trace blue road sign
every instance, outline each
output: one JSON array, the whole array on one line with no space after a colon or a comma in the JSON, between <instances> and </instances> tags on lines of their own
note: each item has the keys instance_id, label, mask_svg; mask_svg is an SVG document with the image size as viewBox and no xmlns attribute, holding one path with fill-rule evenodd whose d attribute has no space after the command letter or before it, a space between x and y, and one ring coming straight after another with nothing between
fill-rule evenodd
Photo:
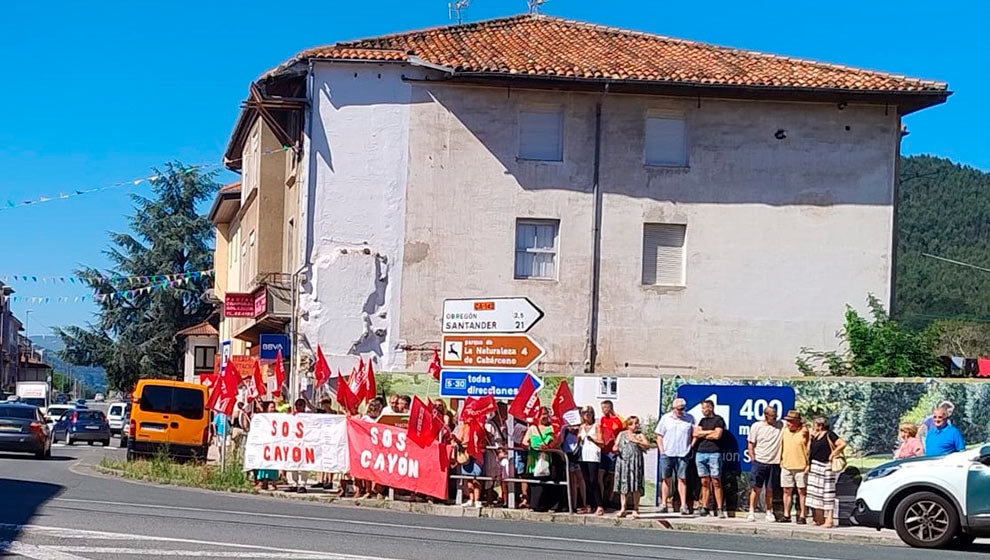
<instances>
[{"instance_id":1,"label":"blue road sign","mask_svg":"<svg viewBox=\"0 0 990 560\"><path fill-rule=\"evenodd\" d=\"M283 359L287 359L291 357L291 347L288 335L284 334L260 334L260 348L259 357L263 360L276 360L279 349L281 350Z\"/></svg>"},{"instance_id":2,"label":"blue road sign","mask_svg":"<svg viewBox=\"0 0 990 560\"><path fill-rule=\"evenodd\" d=\"M785 413L795 407L795 393L793 387L777 386L735 385L680 385L676 395L687 400L687 410L694 418L696 423L701 417L701 401L712 400L715 404L715 413L725 420L728 434L721 441L725 461L729 467L737 465L744 472L750 471L752 459L747 452L747 438L750 426L763 418L766 407L776 408L778 419L782 419Z\"/></svg>"},{"instance_id":3,"label":"blue road sign","mask_svg":"<svg viewBox=\"0 0 990 560\"><path fill-rule=\"evenodd\" d=\"M444 368L441 372L440 381L440 396L451 398L481 397L490 394L497 399L510 400L518 393L518 388L527 376L532 377L538 389L542 386L542 380L527 371L450 370Z\"/></svg>"}]
</instances>

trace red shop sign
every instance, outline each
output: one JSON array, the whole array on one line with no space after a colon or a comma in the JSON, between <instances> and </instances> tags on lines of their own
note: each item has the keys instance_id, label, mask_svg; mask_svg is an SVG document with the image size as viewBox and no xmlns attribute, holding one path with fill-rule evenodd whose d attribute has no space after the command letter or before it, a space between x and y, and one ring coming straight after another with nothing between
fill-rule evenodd
<instances>
[{"instance_id":1,"label":"red shop sign","mask_svg":"<svg viewBox=\"0 0 990 560\"><path fill-rule=\"evenodd\" d=\"M267 312L268 300L268 290L263 286L254 292L253 297L253 317L259 317Z\"/></svg>"},{"instance_id":2,"label":"red shop sign","mask_svg":"<svg viewBox=\"0 0 990 560\"><path fill-rule=\"evenodd\" d=\"M435 442L431 446L421 447L406 438L407 429L347 418L347 439L349 458L349 469L352 476L358 479L368 480L386 486L446 499L449 463L447 446Z\"/></svg>"},{"instance_id":3,"label":"red shop sign","mask_svg":"<svg viewBox=\"0 0 990 560\"><path fill-rule=\"evenodd\" d=\"M227 318L253 318L255 315L255 298L253 294L247 293L231 293L229 292L225 294L224 305L224 316Z\"/></svg>"}]
</instances>

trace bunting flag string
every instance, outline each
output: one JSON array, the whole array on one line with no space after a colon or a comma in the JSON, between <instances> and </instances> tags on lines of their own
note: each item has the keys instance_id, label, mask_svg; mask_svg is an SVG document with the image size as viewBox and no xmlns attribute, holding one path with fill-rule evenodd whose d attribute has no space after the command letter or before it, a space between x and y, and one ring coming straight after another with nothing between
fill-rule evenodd
<instances>
[{"instance_id":1,"label":"bunting flag string","mask_svg":"<svg viewBox=\"0 0 990 560\"><path fill-rule=\"evenodd\" d=\"M71 285L96 285L100 284L113 285L137 285L152 284L183 279L195 279L212 276L215 272L214 268L209 270L194 271L183 273L135 276L107 275L101 274L99 278L85 279L74 276L46 276L15 274L6 274L0 275L0 279L5 283L16 282L28 282L58 285L64 284Z\"/></svg>"},{"instance_id":2,"label":"bunting flag string","mask_svg":"<svg viewBox=\"0 0 990 560\"><path fill-rule=\"evenodd\" d=\"M153 184L158 181L160 177L157 173L149 176L137 178L99 187L87 189L71 189L62 191L57 194L38 196L38 198L27 199L18 201L9 199L0 202L0 212L8 210L60 200L65 200L118 188L140 186L144 184ZM183 171L188 174L195 170L208 171L222 168L222 164L214 163L206 163L188 166ZM279 148L262 151L261 156L284 152L292 149L292 146L283 146Z\"/></svg>"},{"instance_id":3,"label":"bunting flag string","mask_svg":"<svg viewBox=\"0 0 990 560\"><path fill-rule=\"evenodd\" d=\"M45 304L46 303L69 303L102 302L113 301L114 299L134 297L144 294L150 294L152 291L180 287L188 283L191 278L180 278L172 280L164 280L158 283L136 288L103 293L97 293L91 296L24 296L14 295L2 296L4 301Z\"/></svg>"}]
</instances>

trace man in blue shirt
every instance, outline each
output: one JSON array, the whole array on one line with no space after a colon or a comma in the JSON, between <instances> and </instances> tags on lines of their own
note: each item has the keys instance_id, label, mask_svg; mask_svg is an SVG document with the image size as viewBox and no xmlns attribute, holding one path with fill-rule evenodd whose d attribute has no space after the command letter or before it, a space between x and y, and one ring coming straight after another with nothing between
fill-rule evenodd
<instances>
[{"instance_id":1,"label":"man in blue shirt","mask_svg":"<svg viewBox=\"0 0 990 560\"><path fill-rule=\"evenodd\" d=\"M948 422L949 414L948 408L944 406L939 406L932 415L933 427L927 431L925 438L925 444L926 456L939 456L964 450L965 444L961 432Z\"/></svg>"}]
</instances>

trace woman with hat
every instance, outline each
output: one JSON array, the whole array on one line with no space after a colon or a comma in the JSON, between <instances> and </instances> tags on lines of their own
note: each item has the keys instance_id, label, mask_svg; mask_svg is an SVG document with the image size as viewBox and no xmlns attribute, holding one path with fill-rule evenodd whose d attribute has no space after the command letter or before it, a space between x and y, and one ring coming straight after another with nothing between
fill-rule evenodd
<instances>
[{"instance_id":1,"label":"woman with hat","mask_svg":"<svg viewBox=\"0 0 990 560\"><path fill-rule=\"evenodd\" d=\"M804 425L800 412L791 409L784 418L787 428L782 430L781 453L781 485L783 489L784 516L781 522L790 522L790 517L794 488L797 489L799 507L796 522L800 524L806 524L805 516L808 473L810 469L808 444L810 440L809 429Z\"/></svg>"}]
</instances>

